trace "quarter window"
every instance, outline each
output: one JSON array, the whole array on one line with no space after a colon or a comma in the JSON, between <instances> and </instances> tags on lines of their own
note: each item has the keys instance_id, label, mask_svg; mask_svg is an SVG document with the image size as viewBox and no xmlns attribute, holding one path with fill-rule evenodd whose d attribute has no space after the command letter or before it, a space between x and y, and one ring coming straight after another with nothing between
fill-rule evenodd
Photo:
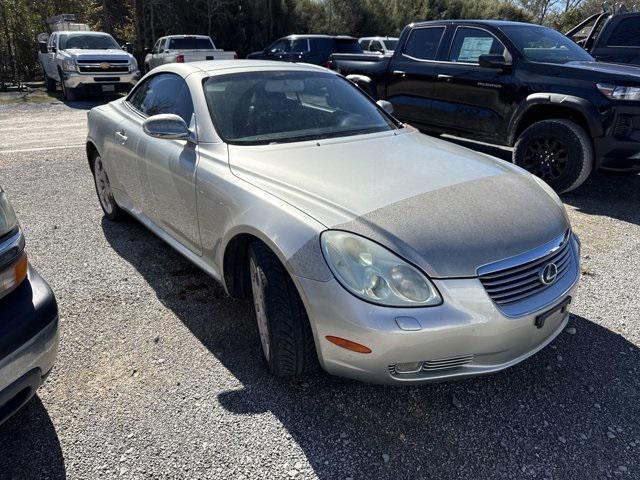
<instances>
[{"instance_id":1,"label":"quarter window","mask_svg":"<svg viewBox=\"0 0 640 480\"><path fill-rule=\"evenodd\" d=\"M430 27L428 28L419 28L412 31L404 49L404 54L411 57L423 60L435 60L438 50L445 28L443 27Z\"/></svg>"},{"instance_id":2,"label":"quarter window","mask_svg":"<svg viewBox=\"0 0 640 480\"><path fill-rule=\"evenodd\" d=\"M490 54L505 55L506 51L505 47L495 36L484 30L476 28L461 27L456 30L449 57L449 61L464 63L479 63L479 56L486 54Z\"/></svg>"},{"instance_id":3,"label":"quarter window","mask_svg":"<svg viewBox=\"0 0 640 480\"><path fill-rule=\"evenodd\" d=\"M193 105L189 89L184 80L178 75L167 73L162 73L154 76L147 80L141 85L136 90L130 98L129 102L135 109L148 116L160 114L175 114L184 119L187 124L190 123L193 112Z\"/></svg>"},{"instance_id":4,"label":"quarter window","mask_svg":"<svg viewBox=\"0 0 640 480\"><path fill-rule=\"evenodd\" d=\"M640 47L640 17L630 17L620 21L611 34L607 42L607 46L623 46Z\"/></svg>"}]
</instances>

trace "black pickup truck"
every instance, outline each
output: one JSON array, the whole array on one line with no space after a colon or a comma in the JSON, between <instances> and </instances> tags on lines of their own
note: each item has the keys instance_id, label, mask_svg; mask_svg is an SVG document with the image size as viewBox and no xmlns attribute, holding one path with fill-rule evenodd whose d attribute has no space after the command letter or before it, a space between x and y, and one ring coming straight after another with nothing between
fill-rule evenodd
<instances>
[{"instance_id":1,"label":"black pickup truck","mask_svg":"<svg viewBox=\"0 0 640 480\"><path fill-rule=\"evenodd\" d=\"M360 55L334 54L330 60L331 67L345 75L376 99L384 99L392 103L396 117L424 131L451 134L494 144L513 146L513 161L543 179L559 192L572 190L584 182L593 169L606 166L625 173L640 171L640 68L596 62L591 55L561 33L539 25L502 21L459 21L417 22L404 28L394 55Z\"/></svg>"},{"instance_id":2,"label":"black pickup truck","mask_svg":"<svg viewBox=\"0 0 640 480\"><path fill-rule=\"evenodd\" d=\"M640 66L640 12L613 12L605 11L589 17L566 33L565 35L575 41L592 55L596 60L605 62L631 64Z\"/></svg>"}]
</instances>

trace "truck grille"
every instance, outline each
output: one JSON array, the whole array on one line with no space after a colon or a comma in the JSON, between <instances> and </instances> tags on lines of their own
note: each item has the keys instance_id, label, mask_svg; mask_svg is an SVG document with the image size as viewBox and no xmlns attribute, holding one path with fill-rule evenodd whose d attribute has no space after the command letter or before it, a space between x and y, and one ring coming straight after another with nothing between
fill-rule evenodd
<instances>
[{"instance_id":1,"label":"truck grille","mask_svg":"<svg viewBox=\"0 0 640 480\"><path fill-rule=\"evenodd\" d=\"M78 69L80 73L125 73L129 71L129 64L128 60L110 60L106 61L88 60L78 60Z\"/></svg>"},{"instance_id":2,"label":"truck grille","mask_svg":"<svg viewBox=\"0 0 640 480\"><path fill-rule=\"evenodd\" d=\"M575 262L570 243L570 234L567 233L561 245L545 256L519 265L485 274L480 276L480 281L491 298L497 305L502 306L522 301L558 283L567 273ZM544 283L542 279L542 271L548 264L554 264L558 271L552 283Z\"/></svg>"}]
</instances>

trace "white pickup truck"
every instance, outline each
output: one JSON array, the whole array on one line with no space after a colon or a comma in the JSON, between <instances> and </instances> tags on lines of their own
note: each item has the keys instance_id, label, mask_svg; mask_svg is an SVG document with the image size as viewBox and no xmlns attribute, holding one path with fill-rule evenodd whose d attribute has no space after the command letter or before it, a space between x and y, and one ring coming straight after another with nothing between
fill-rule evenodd
<instances>
[{"instance_id":1,"label":"white pickup truck","mask_svg":"<svg viewBox=\"0 0 640 480\"><path fill-rule=\"evenodd\" d=\"M209 60L224 60L237 59L237 54L233 51L226 51L216 48L211 38L207 36L199 35L170 35L158 39L154 46L153 50L147 53L144 60L146 72L158 66L169 63L184 63Z\"/></svg>"},{"instance_id":2,"label":"white pickup truck","mask_svg":"<svg viewBox=\"0 0 640 480\"><path fill-rule=\"evenodd\" d=\"M106 33L85 31L54 31L46 42L40 42L39 60L42 66L48 91L55 91L57 82L62 85L63 93L66 100L76 100L80 93L115 92L127 92L140 79L140 72L135 58L120 47L113 37Z\"/></svg>"}]
</instances>

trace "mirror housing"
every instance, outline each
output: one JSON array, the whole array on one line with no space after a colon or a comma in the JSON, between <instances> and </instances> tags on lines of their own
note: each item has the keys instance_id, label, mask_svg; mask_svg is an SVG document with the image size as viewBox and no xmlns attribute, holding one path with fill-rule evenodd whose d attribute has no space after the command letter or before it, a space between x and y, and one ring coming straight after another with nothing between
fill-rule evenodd
<instances>
[{"instance_id":1,"label":"mirror housing","mask_svg":"<svg viewBox=\"0 0 640 480\"><path fill-rule=\"evenodd\" d=\"M52 47L48 47L48 52L52 53L56 53L57 49L55 46L50 46Z\"/></svg>"},{"instance_id":2,"label":"mirror housing","mask_svg":"<svg viewBox=\"0 0 640 480\"><path fill-rule=\"evenodd\" d=\"M394 108L391 102L384 100L379 100L375 103L381 108L389 115L393 115L394 109Z\"/></svg>"},{"instance_id":3,"label":"mirror housing","mask_svg":"<svg viewBox=\"0 0 640 480\"><path fill-rule=\"evenodd\" d=\"M47 42L39 42L39 52L43 54L44 54L48 53L48 49Z\"/></svg>"},{"instance_id":4,"label":"mirror housing","mask_svg":"<svg viewBox=\"0 0 640 480\"><path fill-rule=\"evenodd\" d=\"M484 54L479 56L479 64L481 67L502 70L508 70L511 66L511 62L506 59L503 55L488 54Z\"/></svg>"},{"instance_id":5,"label":"mirror housing","mask_svg":"<svg viewBox=\"0 0 640 480\"><path fill-rule=\"evenodd\" d=\"M151 48L145 47L143 51L145 55L150 54L152 52Z\"/></svg>"},{"instance_id":6,"label":"mirror housing","mask_svg":"<svg viewBox=\"0 0 640 480\"><path fill-rule=\"evenodd\" d=\"M185 121L177 115L173 114L158 114L147 118L143 124L143 131L148 135L154 138L176 140L192 140L192 135Z\"/></svg>"}]
</instances>

